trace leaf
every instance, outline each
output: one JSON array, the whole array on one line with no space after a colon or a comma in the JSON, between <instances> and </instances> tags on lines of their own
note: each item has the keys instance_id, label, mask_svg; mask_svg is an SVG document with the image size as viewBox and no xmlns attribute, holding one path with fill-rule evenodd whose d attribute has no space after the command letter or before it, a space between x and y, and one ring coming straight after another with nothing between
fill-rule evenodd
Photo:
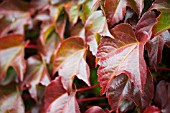
<instances>
[{"instance_id":1,"label":"leaf","mask_svg":"<svg viewBox=\"0 0 170 113\"><path fill-rule=\"evenodd\" d=\"M3 113L25 113L23 100L22 99L19 91L15 83L10 83L12 84L9 84L5 86L0 86L0 112Z\"/></svg>"},{"instance_id":2,"label":"leaf","mask_svg":"<svg viewBox=\"0 0 170 113\"><path fill-rule=\"evenodd\" d=\"M115 77L122 73L127 74L127 75L132 82L143 92L145 82L147 73L146 72L146 65L145 61L143 57L144 46L147 40L146 35L143 35L143 41L142 39L140 43L136 38L134 32L132 28L129 24L119 24L109 31L111 32L111 33L114 37L114 39L105 37L101 39L97 54L98 63L100 66L98 70L98 80L100 83L100 85L102 88L101 92L103 95L110 86L114 78Z\"/></svg>"},{"instance_id":3,"label":"leaf","mask_svg":"<svg viewBox=\"0 0 170 113\"><path fill-rule=\"evenodd\" d=\"M58 77L54 80L46 87L44 96L43 101L43 107L41 109L41 113L48 113L46 112L51 113L80 113L78 104L75 97L76 92L74 92L69 95L68 94L64 88L63 87L61 81L61 77Z\"/></svg>"},{"instance_id":4,"label":"leaf","mask_svg":"<svg viewBox=\"0 0 170 113\"><path fill-rule=\"evenodd\" d=\"M86 109L85 113L105 113L101 107L97 106L94 106L90 107L87 111Z\"/></svg>"},{"instance_id":5,"label":"leaf","mask_svg":"<svg viewBox=\"0 0 170 113\"><path fill-rule=\"evenodd\" d=\"M84 25L80 22L76 24L75 23L75 27L74 25L71 31L71 36L78 36L82 38L84 41L85 39L85 30Z\"/></svg>"},{"instance_id":6,"label":"leaf","mask_svg":"<svg viewBox=\"0 0 170 113\"><path fill-rule=\"evenodd\" d=\"M144 113L161 113L160 109L154 106L149 106L145 109Z\"/></svg>"},{"instance_id":7,"label":"leaf","mask_svg":"<svg viewBox=\"0 0 170 113\"><path fill-rule=\"evenodd\" d=\"M156 9L162 13L158 16L157 21L158 22L154 25L153 30L153 34L154 36L158 35L164 31L170 29L170 15L169 17L170 13L170 1L168 0L155 0L153 4L152 5L151 9Z\"/></svg>"},{"instance_id":8,"label":"leaf","mask_svg":"<svg viewBox=\"0 0 170 113\"><path fill-rule=\"evenodd\" d=\"M135 106L133 101L132 100L122 99L122 101L121 101L118 109L119 113L125 113L129 110L132 110L134 107Z\"/></svg>"},{"instance_id":9,"label":"leaf","mask_svg":"<svg viewBox=\"0 0 170 113\"><path fill-rule=\"evenodd\" d=\"M27 24L29 24L30 16L30 14L25 12L18 11L6 10L3 9L3 11L0 7L0 13L2 17L0 20L0 37L5 36L10 33L13 34L24 34L24 26Z\"/></svg>"},{"instance_id":10,"label":"leaf","mask_svg":"<svg viewBox=\"0 0 170 113\"><path fill-rule=\"evenodd\" d=\"M150 72L148 72L148 74L146 82L144 89L144 94L143 96L139 89L135 86L125 74L122 74L116 77L113 80L108 90L107 91L106 95L108 99L110 105L113 110L117 110L120 105L121 100L123 99L127 99L132 101L140 108L140 112L143 112L148 105L150 104L152 99L154 95L154 88L152 78Z\"/></svg>"},{"instance_id":11,"label":"leaf","mask_svg":"<svg viewBox=\"0 0 170 113\"><path fill-rule=\"evenodd\" d=\"M163 48L166 43L170 43L170 32L169 34L168 30L165 31L159 35L154 37L154 38L149 41L148 42L146 48L148 52L149 60L151 65L155 67L156 70L156 68L161 61L162 59L162 52Z\"/></svg>"},{"instance_id":12,"label":"leaf","mask_svg":"<svg viewBox=\"0 0 170 113\"><path fill-rule=\"evenodd\" d=\"M141 38L137 36L139 35L144 32L145 32L149 35L149 39L148 40L151 38L152 34L152 29L154 25L156 22L156 16L155 12L151 11L146 11L148 12L144 13L140 20L138 22L136 26L136 33L135 31L137 38Z\"/></svg>"},{"instance_id":13,"label":"leaf","mask_svg":"<svg viewBox=\"0 0 170 113\"><path fill-rule=\"evenodd\" d=\"M156 87L155 98L154 99L155 105L159 107L160 108L162 113L169 113L170 111L170 106L169 108L170 104L170 98L169 100L170 94L170 83L166 82L165 80L161 80Z\"/></svg>"},{"instance_id":14,"label":"leaf","mask_svg":"<svg viewBox=\"0 0 170 113\"><path fill-rule=\"evenodd\" d=\"M74 79L75 75L76 76L80 79L84 81L87 85L90 85L89 81L90 71L89 73L89 68L84 58L84 56L86 52L86 47L85 47L83 39L82 39L79 37L70 37L62 42L60 47L59 48L58 52L57 50L56 59L54 61L54 69L53 73L55 73L57 70L59 74L60 77L61 75L61 80L64 88L69 92L71 91L72 87L72 83Z\"/></svg>"},{"instance_id":15,"label":"leaf","mask_svg":"<svg viewBox=\"0 0 170 113\"><path fill-rule=\"evenodd\" d=\"M121 20L123 20L124 17L126 12L126 7L129 6L140 16L140 14L142 11L144 5L143 4L143 0L105 0L105 3L104 4L106 16L109 27L109 28L113 26L113 25L117 23Z\"/></svg>"},{"instance_id":16,"label":"leaf","mask_svg":"<svg viewBox=\"0 0 170 113\"><path fill-rule=\"evenodd\" d=\"M106 19L102 12L103 11L98 10L100 11L96 11L90 15L86 21L85 26L85 31L86 41L89 46L90 46L90 50L92 51L93 55L96 55L97 51L98 43L97 44L98 40L96 37L97 34L100 34L102 36L107 36L112 37L112 35L110 33L108 28Z\"/></svg>"},{"instance_id":17,"label":"leaf","mask_svg":"<svg viewBox=\"0 0 170 113\"><path fill-rule=\"evenodd\" d=\"M48 73L45 62L41 60L42 59L38 56L32 56L28 58L27 61L27 67L24 80L22 83L22 87L25 88L29 88L29 92L30 92L32 98L37 101L37 86L40 84L47 86L50 82L49 74Z\"/></svg>"},{"instance_id":18,"label":"leaf","mask_svg":"<svg viewBox=\"0 0 170 113\"><path fill-rule=\"evenodd\" d=\"M61 38L59 36L55 31L55 26L53 25L48 25L50 26L46 26L46 28L44 28L41 34L41 39L39 40L38 46L39 52L40 50L43 55L45 59L46 63L50 63L51 57L56 54L57 49L58 49L61 42ZM40 41L42 39L44 41ZM44 45L43 43L44 42Z\"/></svg>"},{"instance_id":19,"label":"leaf","mask_svg":"<svg viewBox=\"0 0 170 113\"><path fill-rule=\"evenodd\" d=\"M79 15L80 9L80 5L74 2L69 2L64 5L64 6L69 18L70 26L73 27L75 23L77 23Z\"/></svg>"},{"instance_id":20,"label":"leaf","mask_svg":"<svg viewBox=\"0 0 170 113\"><path fill-rule=\"evenodd\" d=\"M23 75L25 71L26 65L25 66L24 53L24 47L25 49L24 40L24 36L22 35L7 35L9 36L1 37L0 40L0 81L2 81L6 75L6 73L7 69L11 66L13 66L13 67L17 73L19 77L19 80L23 81Z\"/></svg>"}]
</instances>

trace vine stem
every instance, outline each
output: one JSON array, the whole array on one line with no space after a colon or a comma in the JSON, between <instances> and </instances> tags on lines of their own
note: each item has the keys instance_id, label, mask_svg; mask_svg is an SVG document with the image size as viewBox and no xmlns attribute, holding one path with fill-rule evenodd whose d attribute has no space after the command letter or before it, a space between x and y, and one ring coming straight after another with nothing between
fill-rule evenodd
<instances>
[{"instance_id":1,"label":"vine stem","mask_svg":"<svg viewBox=\"0 0 170 113\"><path fill-rule=\"evenodd\" d=\"M170 71L170 68L158 67L159 68L155 68L158 70ZM149 69L154 70L156 69L153 67L149 67Z\"/></svg>"},{"instance_id":2,"label":"vine stem","mask_svg":"<svg viewBox=\"0 0 170 113\"><path fill-rule=\"evenodd\" d=\"M93 97L89 98L81 98L77 99L78 102L91 101L102 99L106 99L106 97Z\"/></svg>"},{"instance_id":3,"label":"vine stem","mask_svg":"<svg viewBox=\"0 0 170 113\"><path fill-rule=\"evenodd\" d=\"M81 88L77 89L78 92L83 91L84 91L88 90L93 89L100 86L100 84L97 84L95 85L83 88Z\"/></svg>"},{"instance_id":4,"label":"vine stem","mask_svg":"<svg viewBox=\"0 0 170 113\"><path fill-rule=\"evenodd\" d=\"M37 49L37 46L32 44L28 44L25 48L33 49Z\"/></svg>"}]
</instances>

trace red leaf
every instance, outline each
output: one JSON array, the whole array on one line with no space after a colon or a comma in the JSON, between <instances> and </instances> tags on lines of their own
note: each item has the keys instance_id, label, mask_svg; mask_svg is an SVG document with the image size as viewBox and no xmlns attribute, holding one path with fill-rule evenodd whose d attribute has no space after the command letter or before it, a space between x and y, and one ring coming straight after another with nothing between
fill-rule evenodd
<instances>
[{"instance_id":1,"label":"red leaf","mask_svg":"<svg viewBox=\"0 0 170 113\"><path fill-rule=\"evenodd\" d=\"M63 87L61 82L61 78L59 77L58 77L54 80L46 87L44 96L43 101L43 106L41 110L41 113L48 113L46 112L51 113L80 113L78 104L76 100L75 95L76 92L74 92L69 95L68 94L64 88Z\"/></svg>"},{"instance_id":2,"label":"red leaf","mask_svg":"<svg viewBox=\"0 0 170 113\"><path fill-rule=\"evenodd\" d=\"M134 32L129 24L119 24L109 31L111 32L111 33L114 37L114 39L110 38L105 38L107 37L102 38L99 46L98 49L97 57L99 61L98 63L100 66L98 70L98 80L102 89L101 93L104 94L105 92L110 86L115 76L117 76L122 73L123 73L127 74L130 80L142 91L143 91L145 82L146 80L146 65L145 61L143 57L144 45L145 44L147 39L145 35L143 35L143 39L140 43L136 38Z\"/></svg>"},{"instance_id":3,"label":"red leaf","mask_svg":"<svg viewBox=\"0 0 170 113\"><path fill-rule=\"evenodd\" d=\"M22 83L22 87L24 88L25 87L27 88L28 86L29 90L29 91L31 95L31 97L37 101L37 88L38 84L42 83L40 84L47 86L50 82L49 74L48 73L45 62L41 60L42 59L38 56L31 56L31 57L27 59L27 67L24 80Z\"/></svg>"},{"instance_id":4,"label":"red leaf","mask_svg":"<svg viewBox=\"0 0 170 113\"><path fill-rule=\"evenodd\" d=\"M148 52L149 60L151 65L155 67L156 70L156 68L161 61L162 59L162 52L163 48L166 43L170 43L170 32L169 34L168 30L164 32L159 35L154 37L154 38L149 41L148 42L146 48Z\"/></svg>"},{"instance_id":5,"label":"red leaf","mask_svg":"<svg viewBox=\"0 0 170 113\"><path fill-rule=\"evenodd\" d=\"M145 113L161 113L160 109L154 106L150 106L146 108L144 112Z\"/></svg>"},{"instance_id":6,"label":"red leaf","mask_svg":"<svg viewBox=\"0 0 170 113\"><path fill-rule=\"evenodd\" d=\"M0 113L25 113L25 111L24 104L19 91L18 88L15 83L10 83L12 84L9 84L5 86L0 86Z\"/></svg>"},{"instance_id":7,"label":"red leaf","mask_svg":"<svg viewBox=\"0 0 170 113\"><path fill-rule=\"evenodd\" d=\"M72 83L74 79L75 76L79 77L78 78L83 80L86 84L90 85L89 80L89 68L84 58L84 57L86 50L83 39L82 39L79 37L70 37L62 42L61 47L60 45L58 52L57 50L56 59L54 61L54 74L57 70L59 72L59 76L61 76L61 80L63 84L63 87L69 92L70 92L72 87Z\"/></svg>"},{"instance_id":8,"label":"red leaf","mask_svg":"<svg viewBox=\"0 0 170 113\"><path fill-rule=\"evenodd\" d=\"M136 28L136 34L137 38L141 38L137 36L140 35L140 34L146 32L149 36L149 37L148 41L151 37L152 33L152 29L154 25L156 22L156 16L155 12L151 11L147 11L149 12L144 13L140 20L138 22Z\"/></svg>"},{"instance_id":9,"label":"red leaf","mask_svg":"<svg viewBox=\"0 0 170 113\"><path fill-rule=\"evenodd\" d=\"M150 72L148 72L148 74L146 82L144 89L144 94L143 96L139 89L135 86L134 85L128 78L125 74L122 74L118 76L114 79L113 80L108 90L107 91L106 96L107 94L108 100L110 105L113 110L117 110L120 105L120 101L121 103L122 99L126 99L131 100L140 108L141 112L150 104L154 94L154 88L152 78Z\"/></svg>"},{"instance_id":10,"label":"red leaf","mask_svg":"<svg viewBox=\"0 0 170 113\"><path fill-rule=\"evenodd\" d=\"M13 67L17 73L19 77L19 78L22 82L23 78L23 75L25 71L25 67L24 52L25 45L24 44L24 36L22 35L10 35L0 38L0 81L2 81L6 75L6 73L7 69L11 66L13 66Z\"/></svg>"},{"instance_id":11,"label":"red leaf","mask_svg":"<svg viewBox=\"0 0 170 113\"><path fill-rule=\"evenodd\" d=\"M170 83L167 82L163 80L159 82L156 88L155 98L154 99L155 105L159 107L160 108L162 113L169 113L170 111L170 106L169 108L170 104Z\"/></svg>"},{"instance_id":12,"label":"red leaf","mask_svg":"<svg viewBox=\"0 0 170 113\"><path fill-rule=\"evenodd\" d=\"M90 107L87 111L86 109L85 113L105 113L101 107L97 106L92 106L94 107Z\"/></svg>"},{"instance_id":13,"label":"red leaf","mask_svg":"<svg viewBox=\"0 0 170 113\"><path fill-rule=\"evenodd\" d=\"M111 27L116 23L118 23L121 19L122 21L124 17L126 12L126 7L129 6L140 16L141 11L142 13L143 5L143 0L105 0L104 6L105 8L106 17L109 25L109 27Z\"/></svg>"},{"instance_id":14,"label":"red leaf","mask_svg":"<svg viewBox=\"0 0 170 113\"><path fill-rule=\"evenodd\" d=\"M102 36L107 36L112 37L112 36L109 31L107 24L106 19L102 12L103 11L94 11L96 12L92 13L86 21L85 26L85 31L86 41L89 46L90 46L90 50L92 51L93 55L96 55L97 51L98 43L97 34L100 34Z\"/></svg>"}]
</instances>

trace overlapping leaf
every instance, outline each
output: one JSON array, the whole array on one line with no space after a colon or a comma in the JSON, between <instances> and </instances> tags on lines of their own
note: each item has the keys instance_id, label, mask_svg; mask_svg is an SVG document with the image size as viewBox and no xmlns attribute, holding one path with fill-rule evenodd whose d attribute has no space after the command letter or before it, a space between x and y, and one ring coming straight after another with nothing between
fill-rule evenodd
<instances>
[{"instance_id":1,"label":"overlapping leaf","mask_svg":"<svg viewBox=\"0 0 170 113\"><path fill-rule=\"evenodd\" d=\"M4 3L0 4L0 12L1 16L0 21L0 36L4 36L8 34L9 33L15 33L24 34L24 26L29 23L30 18L30 14L28 12L24 12L20 10L19 10L13 6L13 8L10 4L10 6L6 5L8 6L4 5L6 4L6 2L2 2Z\"/></svg>"},{"instance_id":2,"label":"overlapping leaf","mask_svg":"<svg viewBox=\"0 0 170 113\"><path fill-rule=\"evenodd\" d=\"M109 27L111 27L116 23L118 23L121 19L122 21L124 17L126 12L126 7L129 6L137 13L138 13L139 16L142 11L144 5L143 0L105 0L104 6L105 8L106 17L109 25Z\"/></svg>"},{"instance_id":3,"label":"overlapping leaf","mask_svg":"<svg viewBox=\"0 0 170 113\"><path fill-rule=\"evenodd\" d=\"M146 48L147 49L149 58L151 65L155 67L156 68L161 61L162 57L162 54L163 48L166 43L170 43L170 34L168 30L165 31L159 35L150 40L147 45Z\"/></svg>"},{"instance_id":4,"label":"overlapping leaf","mask_svg":"<svg viewBox=\"0 0 170 113\"><path fill-rule=\"evenodd\" d=\"M127 99L132 101L139 107L141 112L143 112L148 105L150 104L152 99L154 95L154 88L152 78L150 74L150 72L148 72L148 74L146 82L144 89L144 93L142 94L139 89L135 86L134 85L128 78L125 74L122 74L116 77L112 82L106 94L108 98L109 103L111 107L113 110L117 110L119 106L122 99Z\"/></svg>"},{"instance_id":5,"label":"overlapping leaf","mask_svg":"<svg viewBox=\"0 0 170 113\"><path fill-rule=\"evenodd\" d=\"M146 65L145 61L143 57L144 45L146 43L147 39L147 35L143 35L141 42L138 41L131 26L128 24L119 24L109 31L111 32L111 33L114 37L114 39L105 37L101 39L100 46L99 44L98 50L97 57L99 61L98 63L100 66L98 70L98 79L102 88L102 95L109 88L114 78L115 77L122 73L123 73L127 74L129 78L134 84L136 86L142 91L143 91L145 82L146 80Z\"/></svg>"},{"instance_id":6,"label":"overlapping leaf","mask_svg":"<svg viewBox=\"0 0 170 113\"><path fill-rule=\"evenodd\" d=\"M159 82L156 88L155 98L154 99L155 105L159 107L160 108L162 113L169 113L170 111L170 106L169 108L170 104L170 98L169 100L170 96L170 83L169 83L164 80L163 80Z\"/></svg>"},{"instance_id":7,"label":"overlapping leaf","mask_svg":"<svg viewBox=\"0 0 170 113\"><path fill-rule=\"evenodd\" d=\"M87 111L86 109L85 113L105 113L101 107L97 106L92 106L94 107L90 107Z\"/></svg>"},{"instance_id":8,"label":"overlapping leaf","mask_svg":"<svg viewBox=\"0 0 170 113\"><path fill-rule=\"evenodd\" d=\"M88 19L86 20L85 27L85 31L86 41L89 46L90 46L90 50L92 51L93 55L96 55L97 51L98 44L97 42L101 39L96 38L98 37L97 34L100 34L102 36L107 36L112 37L112 35L110 33L108 28L106 19L102 12L103 11L98 10L100 11L96 11L90 15Z\"/></svg>"},{"instance_id":9,"label":"overlapping leaf","mask_svg":"<svg viewBox=\"0 0 170 113\"><path fill-rule=\"evenodd\" d=\"M151 9L156 9L162 13L158 16L157 21L158 22L154 25L153 30L153 35L157 35L168 29L170 29L170 15L169 17L170 13L170 1L168 0L155 0L153 4L152 5Z\"/></svg>"},{"instance_id":10,"label":"overlapping leaf","mask_svg":"<svg viewBox=\"0 0 170 113\"><path fill-rule=\"evenodd\" d=\"M15 83L10 83L12 84L9 84L5 86L0 86L0 112L3 113L25 113L23 100L22 99L19 91Z\"/></svg>"},{"instance_id":11,"label":"overlapping leaf","mask_svg":"<svg viewBox=\"0 0 170 113\"><path fill-rule=\"evenodd\" d=\"M34 98L37 102L37 88L38 84L41 84L47 86L50 82L49 76L46 66L45 62L41 60L42 59L38 56L31 56L31 57L27 59L27 67L24 80L22 83L22 87L29 88L29 91L33 99Z\"/></svg>"},{"instance_id":12,"label":"overlapping leaf","mask_svg":"<svg viewBox=\"0 0 170 113\"><path fill-rule=\"evenodd\" d=\"M136 26L136 32L135 33L138 39L139 40L143 40L139 38L141 38L140 35L145 32L147 33L149 37L148 36L148 40L151 39L152 33L152 29L154 25L156 22L156 16L155 12L151 11L147 11L149 12L144 13L138 22Z\"/></svg>"},{"instance_id":13,"label":"overlapping leaf","mask_svg":"<svg viewBox=\"0 0 170 113\"><path fill-rule=\"evenodd\" d=\"M54 72L58 71L59 72L59 76L61 76L61 80L63 85L66 90L70 92L70 91L72 87L72 83L74 79L75 76L79 77L78 78L83 80L86 84L90 85L89 82L89 68L84 58L84 56L86 52L86 47L85 47L83 39L79 37L70 37L62 42L61 47L60 45L58 52L57 50L56 59L54 61Z\"/></svg>"},{"instance_id":14,"label":"overlapping leaf","mask_svg":"<svg viewBox=\"0 0 170 113\"><path fill-rule=\"evenodd\" d=\"M46 112L51 113L80 113L78 104L76 100L75 95L76 92L74 92L69 95L68 94L65 89L64 90L62 83L61 84L61 79L62 78L58 77L54 80L46 87L43 101L43 106L41 110L41 113L48 113Z\"/></svg>"},{"instance_id":15,"label":"overlapping leaf","mask_svg":"<svg viewBox=\"0 0 170 113\"><path fill-rule=\"evenodd\" d=\"M154 106L149 106L145 109L144 113L161 113L160 109Z\"/></svg>"},{"instance_id":16,"label":"overlapping leaf","mask_svg":"<svg viewBox=\"0 0 170 113\"><path fill-rule=\"evenodd\" d=\"M13 66L13 67L17 73L19 77L19 80L23 81L23 75L25 71L25 67L24 52L25 45L24 44L24 36L22 35L7 35L9 36L1 37L0 40L0 81L2 81L6 75L6 73L7 69L11 66Z\"/></svg>"}]
</instances>

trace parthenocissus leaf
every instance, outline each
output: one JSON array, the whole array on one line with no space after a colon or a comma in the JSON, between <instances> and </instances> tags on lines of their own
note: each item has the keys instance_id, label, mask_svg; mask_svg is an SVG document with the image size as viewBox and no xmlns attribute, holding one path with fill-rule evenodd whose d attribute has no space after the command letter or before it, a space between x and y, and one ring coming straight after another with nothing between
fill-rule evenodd
<instances>
[{"instance_id":1,"label":"parthenocissus leaf","mask_svg":"<svg viewBox=\"0 0 170 113\"><path fill-rule=\"evenodd\" d=\"M122 74L116 77L112 82L106 94L108 98L109 103L111 107L114 111L117 110L120 105L120 103L122 100L123 99L127 99L132 101L140 108L140 112L143 112L148 105L150 104L152 99L154 95L154 89L152 77L149 71L148 71L146 83L144 89L144 95L142 95L142 94L138 88L133 84L125 74Z\"/></svg>"},{"instance_id":2,"label":"parthenocissus leaf","mask_svg":"<svg viewBox=\"0 0 170 113\"><path fill-rule=\"evenodd\" d=\"M149 106L145 109L144 113L161 113L160 109L154 106Z\"/></svg>"},{"instance_id":3,"label":"parthenocissus leaf","mask_svg":"<svg viewBox=\"0 0 170 113\"><path fill-rule=\"evenodd\" d=\"M92 51L92 54L95 55L96 55L97 52L98 42L99 39L97 39L97 34L100 34L102 36L107 36L112 37L112 36L109 31L107 23L106 18L101 10L97 11L96 11L91 14L86 21L85 26L85 31L86 41L87 43L90 47L90 51Z\"/></svg>"},{"instance_id":4,"label":"parthenocissus leaf","mask_svg":"<svg viewBox=\"0 0 170 113\"><path fill-rule=\"evenodd\" d=\"M170 106L169 108L170 104L170 83L166 82L168 81L163 80L161 81L157 84L156 91L154 99L155 105L161 109L161 113L169 113L170 111Z\"/></svg>"},{"instance_id":5,"label":"parthenocissus leaf","mask_svg":"<svg viewBox=\"0 0 170 113\"><path fill-rule=\"evenodd\" d=\"M90 85L89 78L90 74L89 73L89 67L86 62L84 56L85 58L86 48L83 39L79 37L72 37L65 39L61 44L61 45L58 50L56 56L56 57L54 61L54 69L53 73L55 73L57 70L59 74L60 77L61 75L61 80L64 88L69 92L70 92L72 87L72 83L74 79L75 75L76 76L80 79L84 81L87 85Z\"/></svg>"},{"instance_id":6,"label":"parthenocissus leaf","mask_svg":"<svg viewBox=\"0 0 170 113\"><path fill-rule=\"evenodd\" d=\"M98 63L100 66L98 70L98 79L102 88L102 89L101 93L104 94L105 92L110 86L114 78L115 77L122 73L125 73L134 84L136 86L143 92L145 81L146 83L146 74L147 76L146 69L146 65L143 54L144 50L144 46L146 42L147 38L146 39L147 35L143 35L143 39L139 42L136 38L135 34L132 28L129 24L120 24L111 29L110 31L114 38L103 37L100 42L98 49L97 55Z\"/></svg>"},{"instance_id":7,"label":"parthenocissus leaf","mask_svg":"<svg viewBox=\"0 0 170 113\"><path fill-rule=\"evenodd\" d=\"M154 39L149 40L147 44L146 45L146 50L148 51L148 55L149 59L151 65L155 67L155 70L160 62L161 62L162 58L162 53L164 45L170 43L170 34L168 30L165 31L158 35L153 38Z\"/></svg>"},{"instance_id":8,"label":"parthenocissus leaf","mask_svg":"<svg viewBox=\"0 0 170 113\"><path fill-rule=\"evenodd\" d=\"M85 113L105 113L101 107L97 106L94 106L90 107L87 111L86 109Z\"/></svg>"},{"instance_id":9,"label":"parthenocissus leaf","mask_svg":"<svg viewBox=\"0 0 170 113\"><path fill-rule=\"evenodd\" d=\"M23 82L22 83L22 87L25 88L29 88L29 92L30 92L32 98L34 98L37 102L37 85L40 84L47 86L50 82L50 80L46 65L44 61L38 56L32 56L28 58L27 61L27 67Z\"/></svg>"},{"instance_id":10,"label":"parthenocissus leaf","mask_svg":"<svg viewBox=\"0 0 170 113\"><path fill-rule=\"evenodd\" d=\"M75 93L76 95L76 92L72 92L69 96L67 92L63 87L63 86L61 82L61 77L58 77L54 80L46 87L43 99L43 105L41 109L41 113L48 113L46 112L51 113L80 113L78 104L76 100Z\"/></svg>"},{"instance_id":11,"label":"parthenocissus leaf","mask_svg":"<svg viewBox=\"0 0 170 113\"><path fill-rule=\"evenodd\" d=\"M16 83L11 83L5 86L0 86L0 113L25 113L25 111L24 104L19 91Z\"/></svg>"},{"instance_id":12,"label":"parthenocissus leaf","mask_svg":"<svg viewBox=\"0 0 170 113\"><path fill-rule=\"evenodd\" d=\"M23 78L23 75L25 71L26 65L25 66L24 51L25 46L24 43L24 36L22 35L9 35L7 36L1 37L0 40L0 81L2 81L6 75L6 73L7 69L11 66L13 66L13 67L17 73L19 77L18 77L22 82Z\"/></svg>"},{"instance_id":13,"label":"parthenocissus leaf","mask_svg":"<svg viewBox=\"0 0 170 113\"><path fill-rule=\"evenodd\" d=\"M152 5L151 9L155 9L161 12L159 16L157 18L157 23L154 25L153 30L153 35L156 35L154 36L158 35L164 31L170 29L170 1L168 0L155 0L153 4Z\"/></svg>"},{"instance_id":14,"label":"parthenocissus leaf","mask_svg":"<svg viewBox=\"0 0 170 113\"><path fill-rule=\"evenodd\" d=\"M144 5L144 0L105 0L104 7L105 7L105 11L108 24L109 24L109 28L113 26L113 25L117 23L121 20L123 20L124 17L126 12L126 7L129 6L140 16L141 13Z\"/></svg>"}]
</instances>

